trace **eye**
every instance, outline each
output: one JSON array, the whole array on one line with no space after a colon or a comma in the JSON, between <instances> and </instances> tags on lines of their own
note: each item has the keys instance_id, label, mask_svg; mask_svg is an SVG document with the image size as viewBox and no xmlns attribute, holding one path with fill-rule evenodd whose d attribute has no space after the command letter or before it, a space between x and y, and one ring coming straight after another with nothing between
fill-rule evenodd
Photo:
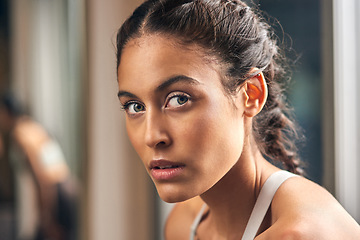
<instances>
[{"instance_id":1,"label":"eye","mask_svg":"<svg viewBox=\"0 0 360 240\"><path fill-rule=\"evenodd\" d=\"M144 105L141 104L136 102L131 102L124 104L123 108L128 114L133 115L138 114L144 111L145 111L145 109Z\"/></svg>"},{"instance_id":2,"label":"eye","mask_svg":"<svg viewBox=\"0 0 360 240\"><path fill-rule=\"evenodd\" d=\"M180 93L182 94L176 94L170 97L166 106L168 108L176 108L181 106L185 104L190 100L190 96L186 95L188 94Z\"/></svg>"}]
</instances>

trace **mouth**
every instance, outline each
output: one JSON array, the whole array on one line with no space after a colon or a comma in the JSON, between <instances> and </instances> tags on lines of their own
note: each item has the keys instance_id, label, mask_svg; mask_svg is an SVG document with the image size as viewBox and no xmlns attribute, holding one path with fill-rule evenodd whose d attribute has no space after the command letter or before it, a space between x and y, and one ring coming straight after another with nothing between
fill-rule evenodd
<instances>
[{"instance_id":1,"label":"mouth","mask_svg":"<svg viewBox=\"0 0 360 240\"><path fill-rule=\"evenodd\" d=\"M155 170L172 169L182 167L186 166L185 165L180 163L177 163L165 160L154 160L150 162L150 170L155 169Z\"/></svg>"},{"instance_id":2,"label":"mouth","mask_svg":"<svg viewBox=\"0 0 360 240\"><path fill-rule=\"evenodd\" d=\"M178 163L165 160L154 160L150 162L149 170L150 168L150 174L153 178L154 180L163 181L168 180L172 180L179 176L183 171L185 167L185 165L181 163Z\"/></svg>"},{"instance_id":3,"label":"mouth","mask_svg":"<svg viewBox=\"0 0 360 240\"><path fill-rule=\"evenodd\" d=\"M180 167L180 165L169 165L167 166L156 166L151 169L171 169Z\"/></svg>"}]
</instances>

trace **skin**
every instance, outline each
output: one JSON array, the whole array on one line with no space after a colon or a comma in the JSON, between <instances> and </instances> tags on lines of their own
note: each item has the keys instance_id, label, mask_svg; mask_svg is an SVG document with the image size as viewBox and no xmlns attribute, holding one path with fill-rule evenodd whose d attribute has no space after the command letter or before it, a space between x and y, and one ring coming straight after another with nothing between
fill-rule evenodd
<instances>
[{"instance_id":1,"label":"skin","mask_svg":"<svg viewBox=\"0 0 360 240\"><path fill-rule=\"evenodd\" d=\"M240 239L262 185L271 174L279 170L263 158L254 140L252 132L252 120L261 110L265 103L267 95L265 80L262 74L247 80L234 95L230 96L225 92L221 81L222 71L219 62L206 56L203 50L195 46L189 46L185 49L170 37L151 33L129 41L123 50L118 70L119 99L126 111L126 122L129 138L151 177L152 175L150 164L152 160L163 159L177 163L182 166L180 173L174 178L163 180L152 177L160 197L166 202L182 202L177 204L169 217L165 231L166 240L188 239L191 224L204 202L208 205L208 214L198 227L197 232L200 239ZM319 186L303 178L297 178L286 181L277 192L272 205L260 229L257 239L316 239L340 239L332 236L350 234L346 239L356 239L351 236L360 236L358 225L340 206L333 197ZM317 227L318 232L330 226L332 234L321 237L310 227L313 222L319 224L325 220L327 225ZM342 228L334 227L334 219L343 219ZM331 209L331 217L325 215Z\"/></svg>"}]
</instances>

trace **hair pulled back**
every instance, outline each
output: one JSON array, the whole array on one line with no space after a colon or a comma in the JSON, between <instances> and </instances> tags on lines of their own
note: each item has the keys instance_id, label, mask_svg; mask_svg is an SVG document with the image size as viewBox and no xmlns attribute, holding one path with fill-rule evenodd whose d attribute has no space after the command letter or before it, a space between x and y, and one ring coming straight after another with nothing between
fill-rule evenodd
<instances>
[{"instance_id":1,"label":"hair pulled back","mask_svg":"<svg viewBox=\"0 0 360 240\"><path fill-rule=\"evenodd\" d=\"M200 46L208 55L216 57L225 67L223 83L225 89L231 94L250 77L255 76L258 72L249 75L250 71L256 67L264 74L268 88L268 99L263 109L255 118L253 122L253 130L255 138L261 152L273 161L281 163L285 169L295 173L302 174L302 170L299 166L300 164L295 143L297 135L295 124L289 117L289 111L285 102L282 86L286 72L282 65L284 58L277 45L276 37L269 25L258 16L244 3L238 0L148 0L136 9L131 17L127 19L118 32L117 39L117 67L119 66L123 49L129 41L147 34L158 33L173 37L178 40L180 44Z\"/></svg>"}]
</instances>

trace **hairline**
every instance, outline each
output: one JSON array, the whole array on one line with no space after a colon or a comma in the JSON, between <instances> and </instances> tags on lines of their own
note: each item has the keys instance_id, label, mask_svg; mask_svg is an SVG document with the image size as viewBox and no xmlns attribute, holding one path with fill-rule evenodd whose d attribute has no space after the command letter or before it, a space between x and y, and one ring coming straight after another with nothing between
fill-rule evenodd
<instances>
[{"instance_id":1,"label":"hairline","mask_svg":"<svg viewBox=\"0 0 360 240\"><path fill-rule=\"evenodd\" d=\"M233 92L230 88L226 86L226 82L231 81L231 76L226 73L230 63L226 63L224 59L220 56L212 51L207 49L199 43L186 40L186 38L178 35L178 34L169 33L164 31L156 31L150 30L145 27L142 27L139 32L133 34L133 36L130 36L122 48L119 57L119 64L117 67L117 73L118 75L118 70L121 60L121 56L123 51L128 45L132 41L153 35L163 37L167 39L171 39L173 43L173 47L184 49L190 51L195 51L199 54L200 58L204 60L206 64L215 71L216 71L220 78L221 84L223 86L222 90L226 96L232 96Z\"/></svg>"}]
</instances>

